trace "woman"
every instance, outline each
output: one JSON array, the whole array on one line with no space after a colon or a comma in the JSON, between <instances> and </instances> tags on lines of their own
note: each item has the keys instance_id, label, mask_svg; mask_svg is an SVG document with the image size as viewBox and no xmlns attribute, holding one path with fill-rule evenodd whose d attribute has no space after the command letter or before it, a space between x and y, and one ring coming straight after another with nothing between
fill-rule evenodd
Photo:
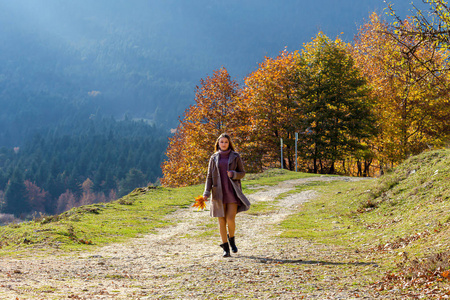
<instances>
[{"instance_id":1,"label":"woman","mask_svg":"<svg viewBox=\"0 0 450 300\"><path fill-rule=\"evenodd\" d=\"M229 134L221 134L218 138L215 145L215 152L210 158L204 194L203 195L205 202L212 193L211 204L211 217L218 217L220 235L222 240L223 257L230 257L230 246L234 254L238 251L235 242L235 217L237 213L248 210L251 204L242 192L241 184L240 180L245 176L245 172L242 161L239 154L235 150Z\"/></svg>"}]
</instances>

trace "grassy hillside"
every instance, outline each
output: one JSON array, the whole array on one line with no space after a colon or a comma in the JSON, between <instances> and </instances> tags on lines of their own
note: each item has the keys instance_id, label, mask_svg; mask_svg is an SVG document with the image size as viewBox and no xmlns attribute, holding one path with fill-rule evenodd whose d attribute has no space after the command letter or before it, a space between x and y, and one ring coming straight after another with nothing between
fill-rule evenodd
<instances>
[{"instance_id":1,"label":"grassy hillside","mask_svg":"<svg viewBox=\"0 0 450 300\"><path fill-rule=\"evenodd\" d=\"M354 247L376 247L380 245L392 244L390 248L395 247L394 242L399 238L405 238L422 232L420 242L409 241L407 245L410 253L425 254L431 247L433 251L449 249L450 244L450 237L448 227L450 220L450 150L441 150L422 154L411 158L389 173L376 180L352 183L342 183L321 187L322 195L320 201L311 202L304 206L301 212L283 223L285 237L295 237L316 238L320 241L348 244L349 240ZM304 230L304 226L307 226L313 230ZM313 233L320 228L320 234ZM328 226L331 230L323 230ZM339 224L332 226L328 223Z\"/></svg>"},{"instance_id":2,"label":"grassy hillside","mask_svg":"<svg viewBox=\"0 0 450 300\"><path fill-rule=\"evenodd\" d=\"M360 253L381 262L394 273L388 272L377 285L379 289L414 286L424 288L433 288L439 284L445 284L449 289L450 250L450 149L427 152L407 160L401 165L379 179L364 182L342 183L315 187L322 192L319 199L305 204L298 213L293 215L279 226L284 230L282 237L305 238L317 242L341 245L349 251Z\"/></svg>"},{"instance_id":3,"label":"grassy hillside","mask_svg":"<svg viewBox=\"0 0 450 300\"><path fill-rule=\"evenodd\" d=\"M42 250L46 251L55 249L68 250L84 250L114 242L119 242L131 237L136 237L142 234L149 233L157 227L168 225L162 217L179 207L187 206L200 190L198 186L180 189L165 189L161 188L136 190L124 197L114 202L97 204L74 208L60 215L50 216L39 218L34 221L0 227L0 255L25 253L31 250Z\"/></svg>"}]
</instances>

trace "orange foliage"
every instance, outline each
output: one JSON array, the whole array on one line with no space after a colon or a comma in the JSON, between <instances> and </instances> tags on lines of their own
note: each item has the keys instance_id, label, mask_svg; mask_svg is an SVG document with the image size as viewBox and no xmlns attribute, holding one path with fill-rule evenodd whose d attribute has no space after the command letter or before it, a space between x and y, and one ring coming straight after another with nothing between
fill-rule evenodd
<instances>
[{"instance_id":1,"label":"orange foliage","mask_svg":"<svg viewBox=\"0 0 450 300\"><path fill-rule=\"evenodd\" d=\"M316 172L349 173L357 171L358 175L368 175L374 161L379 161L383 169L388 164L396 164L411 154L416 154L430 147L444 145L450 137L450 88L448 72L443 72L450 57L448 50L439 49L423 40L416 40L414 36L402 35L374 13L360 30L352 46L338 39L331 41L321 32L309 43L305 45L302 53L283 50L277 58L266 57L257 70L244 78L245 86L242 90L224 68L214 71L213 75L202 80L196 89L195 104L188 108L169 142L166 153L167 159L162 163L163 178L160 182L165 186L177 187L201 183L205 180L207 165L217 137L225 132L231 135L246 164L247 171L253 172L280 165L280 138L283 139L285 164L289 169L294 170L294 135L299 132L299 160L305 170ZM405 21L400 26L412 26L410 22Z\"/></svg>"},{"instance_id":2,"label":"orange foliage","mask_svg":"<svg viewBox=\"0 0 450 300\"><path fill-rule=\"evenodd\" d=\"M381 20L377 14L373 13L369 22L362 27L357 35L353 49L353 56L357 65L362 71L372 87L372 93L377 102L375 107L378 118L379 136L373 142L378 153L378 159L387 163L397 163L412 154L416 154L432 146L440 147L444 145L449 136L450 103L448 97L449 80L447 72L439 72L447 63L449 56L448 51L436 49L434 45L410 35L402 35L392 29L389 24ZM412 27L411 23L407 19L401 26Z\"/></svg>"},{"instance_id":3,"label":"orange foliage","mask_svg":"<svg viewBox=\"0 0 450 300\"><path fill-rule=\"evenodd\" d=\"M442 277L447 278L445 279L450 279L450 271L448 270L443 272L442 273Z\"/></svg>"},{"instance_id":4,"label":"orange foliage","mask_svg":"<svg viewBox=\"0 0 450 300\"><path fill-rule=\"evenodd\" d=\"M203 196L201 195L195 198L195 204L194 202L193 207L197 207L199 209L197 210L202 210L206 208L206 203Z\"/></svg>"},{"instance_id":5,"label":"orange foliage","mask_svg":"<svg viewBox=\"0 0 450 300\"><path fill-rule=\"evenodd\" d=\"M298 115L294 112L296 108L294 98L296 92L297 84L295 81L296 63L298 56L298 52L289 52L285 49L278 57L274 58L266 57L264 61L260 64L258 69L245 78L245 88L243 92L244 101L246 102L248 113L251 116L248 131L251 132L251 138L248 142L248 145L252 150L256 162L260 162L260 164L278 162L280 155L279 147L280 143L280 138L284 138L286 142L288 154L287 156L290 161L290 166L292 170L292 144L293 138L295 134L295 125L298 119ZM259 165L260 170L264 165Z\"/></svg>"},{"instance_id":6,"label":"orange foliage","mask_svg":"<svg viewBox=\"0 0 450 300\"><path fill-rule=\"evenodd\" d=\"M48 192L45 191L40 188L34 183L33 183L28 180L27 179L24 183L25 186L27 191L27 195L28 201L32 210L32 211L39 212L45 212L45 202L48 201L49 196Z\"/></svg>"},{"instance_id":7,"label":"orange foliage","mask_svg":"<svg viewBox=\"0 0 450 300\"><path fill-rule=\"evenodd\" d=\"M217 138L221 133L226 132L237 137L243 136L237 133L243 131L238 128L244 124L243 111L240 106L240 91L238 85L230 76L225 68L222 68L214 72L213 76L201 80L201 86L197 88L196 92L195 105L190 106L185 112L184 116L176 130L175 134L169 140L169 145L166 152L167 160L163 161L162 168L164 177L160 182L165 186L177 187L201 183L205 181L208 161L210 156L214 150L214 144Z\"/></svg>"}]
</instances>

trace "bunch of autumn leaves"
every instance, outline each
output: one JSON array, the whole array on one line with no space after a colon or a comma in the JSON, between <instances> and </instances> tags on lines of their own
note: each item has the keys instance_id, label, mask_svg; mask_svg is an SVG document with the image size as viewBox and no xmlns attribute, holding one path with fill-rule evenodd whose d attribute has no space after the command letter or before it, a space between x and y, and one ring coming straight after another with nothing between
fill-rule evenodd
<instances>
[{"instance_id":1,"label":"bunch of autumn leaves","mask_svg":"<svg viewBox=\"0 0 450 300\"><path fill-rule=\"evenodd\" d=\"M195 201L193 205L192 206L196 208L198 209L196 210L204 210L206 207L206 203L204 198L201 194L200 196L195 197Z\"/></svg>"},{"instance_id":2,"label":"bunch of autumn leaves","mask_svg":"<svg viewBox=\"0 0 450 300\"><path fill-rule=\"evenodd\" d=\"M244 78L244 86L240 87L230 76L225 68L215 71L212 76L202 79L196 90L195 104L187 109L170 141L166 152L167 158L162 165L163 175L162 184L166 186L184 186L204 182L208 160L213 151L215 140L223 132L230 133L250 173L280 165L280 139L283 139L284 166L293 171L295 164L295 133L298 137L298 170L317 173L341 173L366 176L398 163L410 155L419 153L429 147L441 147L448 140L450 131L449 78L448 73L438 71L447 68L448 52L411 37L400 35L374 13L367 24L362 26L352 45L344 42L338 38L333 40L320 33L300 51L289 52L285 50L276 58L266 57L257 70ZM410 26L406 20L402 26Z\"/></svg>"}]
</instances>

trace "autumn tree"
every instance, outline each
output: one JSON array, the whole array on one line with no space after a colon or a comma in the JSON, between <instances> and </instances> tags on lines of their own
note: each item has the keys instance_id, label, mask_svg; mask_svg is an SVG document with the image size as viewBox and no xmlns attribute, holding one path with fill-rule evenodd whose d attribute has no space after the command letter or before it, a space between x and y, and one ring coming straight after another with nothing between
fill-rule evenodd
<instances>
[{"instance_id":1,"label":"autumn tree","mask_svg":"<svg viewBox=\"0 0 450 300\"><path fill-rule=\"evenodd\" d=\"M336 173L336 162L343 161L349 156L354 156L359 152L367 150L366 140L374 134L374 116L372 112L372 104L367 85L359 70L355 65L348 49L348 45L344 43L338 38L334 42L320 32L311 42L305 45L298 59L298 86L296 96L298 107L296 112L297 116L301 115L299 126L301 153L304 159L312 160L312 172L317 173Z\"/></svg>"},{"instance_id":2,"label":"autumn tree","mask_svg":"<svg viewBox=\"0 0 450 300\"><path fill-rule=\"evenodd\" d=\"M377 154L382 166L395 164L412 154L417 154L424 150L434 146L441 147L448 139L449 131L450 109L448 97L448 73L429 70L438 70L447 65L448 53L445 49L437 50L432 44L417 40L414 35L404 35L392 29L386 21L381 20L379 16L375 13L370 16L370 21L361 28L355 40L353 51L353 56L357 64L372 87L372 94L376 102L375 111L378 118L379 134L374 142L376 146ZM406 19L402 26L412 26Z\"/></svg>"},{"instance_id":3,"label":"autumn tree","mask_svg":"<svg viewBox=\"0 0 450 300\"><path fill-rule=\"evenodd\" d=\"M93 188L94 184L90 178L88 178L81 184L82 192L83 190L82 196L80 202L81 205L86 205L93 204L95 201L95 195L93 191Z\"/></svg>"},{"instance_id":4,"label":"autumn tree","mask_svg":"<svg viewBox=\"0 0 450 300\"><path fill-rule=\"evenodd\" d=\"M293 171L295 164L294 155L295 151L294 146L294 141L296 126L301 116L296 113L296 104L294 97L297 87L297 83L294 79L295 75L296 59L298 56L298 52L289 52L285 49L278 57L274 58L266 57L264 61L260 64L258 69L245 78L245 87L243 91L243 97L245 101L250 118L250 125L248 129L251 137L248 142L251 147L251 152L260 164L259 169L260 171L264 165L270 166L279 161L280 155L280 140L282 137L286 146L284 150L288 168Z\"/></svg>"},{"instance_id":5,"label":"autumn tree","mask_svg":"<svg viewBox=\"0 0 450 300\"><path fill-rule=\"evenodd\" d=\"M418 8L412 3L412 16L405 19L398 15L391 3L388 3L388 11L390 16L394 18L394 22L387 24L389 30L385 30L384 33L390 35L390 38L395 40L402 45L427 72L431 75L450 71L447 64L441 65L429 65L429 58L433 58L436 53L444 49L448 50L450 46L450 7L446 1L440 0L422 0L422 2L429 5L428 10ZM427 57L415 55L416 49L421 47L424 43L429 49ZM405 37L409 42L404 43Z\"/></svg>"},{"instance_id":6,"label":"autumn tree","mask_svg":"<svg viewBox=\"0 0 450 300\"><path fill-rule=\"evenodd\" d=\"M166 151L167 159L162 163L163 177L161 183L166 186L182 186L200 183L204 181L209 157L214 151L214 143L220 134L226 132L232 135L238 145L242 135L237 133L242 131L239 127L246 123L242 116L241 100L239 86L230 76L225 68L214 71L212 76L201 80L200 85L196 87L195 104L191 106L185 111L184 116L174 134L169 140L169 145Z\"/></svg>"},{"instance_id":7,"label":"autumn tree","mask_svg":"<svg viewBox=\"0 0 450 300\"><path fill-rule=\"evenodd\" d=\"M45 212L45 202L49 200L49 194L34 183L28 180L24 180L24 184L26 188L26 192L29 205L31 209L31 211L36 212Z\"/></svg>"},{"instance_id":8,"label":"autumn tree","mask_svg":"<svg viewBox=\"0 0 450 300\"><path fill-rule=\"evenodd\" d=\"M450 7L446 0L421 0L429 5L429 10L422 10L413 5L413 15L407 23L401 16L398 16L392 4L388 3L388 7L391 17L392 15L396 21L389 25L397 35L408 36L413 36L416 41L420 42L424 41L437 47L450 48Z\"/></svg>"},{"instance_id":9,"label":"autumn tree","mask_svg":"<svg viewBox=\"0 0 450 300\"><path fill-rule=\"evenodd\" d=\"M57 201L57 206L56 213L63 213L63 212L71 209L80 205L76 197L70 190L66 190L66 192L60 195Z\"/></svg>"}]
</instances>

